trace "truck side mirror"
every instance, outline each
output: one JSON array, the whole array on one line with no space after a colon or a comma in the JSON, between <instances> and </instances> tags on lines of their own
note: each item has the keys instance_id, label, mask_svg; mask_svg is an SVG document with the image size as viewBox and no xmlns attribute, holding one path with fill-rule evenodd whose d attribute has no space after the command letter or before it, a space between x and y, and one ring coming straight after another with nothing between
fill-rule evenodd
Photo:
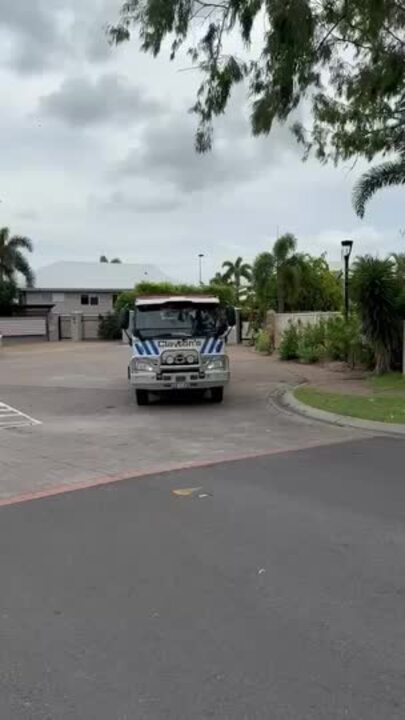
<instances>
[{"instance_id":1,"label":"truck side mirror","mask_svg":"<svg viewBox=\"0 0 405 720\"><path fill-rule=\"evenodd\" d=\"M120 313L120 326L122 330L128 330L129 326L130 318L130 312L128 308L124 308Z\"/></svg>"},{"instance_id":2,"label":"truck side mirror","mask_svg":"<svg viewBox=\"0 0 405 720\"><path fill-rule=\"evenodd\" d=\"M228 306L226 309L226 316L228 324L230 327L234 327L236 324L236 315L235 308L232 306Z\"/></svg>"}]
</instances>

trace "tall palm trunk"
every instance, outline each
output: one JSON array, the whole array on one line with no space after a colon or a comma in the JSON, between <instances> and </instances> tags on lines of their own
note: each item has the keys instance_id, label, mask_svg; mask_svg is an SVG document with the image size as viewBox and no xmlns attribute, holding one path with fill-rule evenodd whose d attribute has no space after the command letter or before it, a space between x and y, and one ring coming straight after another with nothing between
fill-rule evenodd
<instances>
[{"instance_id":1,"label":"tall palm trunk","mask_svg":"<svg viewBox=\"0 0 405 720\"><path fill-rule=\"evenodd\" d=\"M241 278L240 273L236 272L238 273L235 273L235 291L236 301L238 305L240 300Z\"/></svg>"},{"instance_id":2,"label":"tall palm trunk","mask_svg":"<svg viewBox=\"0 0 405 720\"><path fill-rule=\"evenodd\" d=\"M281 273L279 270L277 273L277 292L278 308L278 312L280 313L284 313L285 307L285 303L284 290L282 278Z\"/></svg>"},{"instance_id":3,"label":"tall palm trunk","mask_svg":"<svg viewBox=\"0 0 405 720\"><path fill-rule=\"evenodd\" d=\"M375 348L375 362L376 364L375 369L375 374L380 375L390 372L391 368L392 356L391 350L382 345Z\"/></svg>"}]
</instances>

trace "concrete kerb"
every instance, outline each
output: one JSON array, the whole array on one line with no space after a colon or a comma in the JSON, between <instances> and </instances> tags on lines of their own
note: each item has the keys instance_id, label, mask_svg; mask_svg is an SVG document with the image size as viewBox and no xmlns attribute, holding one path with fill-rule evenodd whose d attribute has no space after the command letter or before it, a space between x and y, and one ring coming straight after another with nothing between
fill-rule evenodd
<instances>
[{"instance_id":1,"label":"concrete kerb","mask_svg":"<svg viewBox=\"0 0 405 720\"><path fill-rule=\"evenodd\" d=\"M382 434L400 436L405 437L405 425L391 424L382 422L365 420L349 416L345 416L332 413L315 408L303 403L296 398L294 394L295 390L303 385L301 384L293 388L288 390L281 394L280 400L283 406L295 413L302 416L322 422L343 427L350 427L361 430L369 431L375 434Z\"/></svg>"}]
</instances>

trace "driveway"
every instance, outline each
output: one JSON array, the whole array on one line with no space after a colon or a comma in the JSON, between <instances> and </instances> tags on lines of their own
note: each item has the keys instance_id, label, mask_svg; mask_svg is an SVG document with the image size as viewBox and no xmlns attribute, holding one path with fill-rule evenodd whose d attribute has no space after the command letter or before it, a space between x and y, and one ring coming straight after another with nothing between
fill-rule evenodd
<instances>
[{"instance_id":1,"label":"driveway","mask_svg":"<svg viewBox=\"0 0 405 720\"><path fill-rule=\"evenodd\" d=\"M402 440L374 439L338 444L139 479L0 508L1 575L0 658L0 717L5 720L245 720L400 720L405 717L405 446ZM186 420L191 409L177 410Z\"/></svg>"},{"instance_id":2,"label":"driveway","mask_svg":"<svg viewBox=\"0 0 405 720\"><path fill-rule=\"evenodd\" d=\"M302 419L280 410L272 401L272 393L281 385L299 382L299 371L274 363L246 348L231 348L233 379L222 407L200 402L157 403L145 408L138 408L127 385L126 372L128 348L119 344L93 343L75 344L68 342L27 347L5 348L0 358L0 412L3 406L3 420L0 413L0 500L74 484L78 486L196 463L203 463L288 449L341 442L353 437L366 437L362 434Z\"/></svg>"}]
</instances>

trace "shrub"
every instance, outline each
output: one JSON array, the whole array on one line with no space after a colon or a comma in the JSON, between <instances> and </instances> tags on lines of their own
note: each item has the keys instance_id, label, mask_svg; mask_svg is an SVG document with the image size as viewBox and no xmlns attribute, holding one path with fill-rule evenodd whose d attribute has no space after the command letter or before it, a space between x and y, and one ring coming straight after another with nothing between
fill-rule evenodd
<instances>
[{"instance_id":1,"label":"shrub","mask_svg":"<svg viewBox=\"0 0 405 720\"><path fill-rule=\"evenodd\" d=\"M316 324L303 326L298 341L298 356L300 361L304 363L311 363L318 362L326 357L325 341L326 337L326 323L322 321Z\"/></svg>"},{"instance_id":2,"label":"shrub","mask_svg":"<svg viewBox=\"0 0 405 720\"><path fill-rule=\"evenodd\" d=\"M356 323L352 317L348 323L343 317L339 317L329 318L326 323L326 339L325 343L326 349L326 353L329 359L339 361L345 361L348 357L352 335L358 335L357 321Z\"/></svg>"},{"instance_id":3,"label":"shrub","mask_svg":"<svg viewBox=\"0 0 405 720\"><path fill-rule=\"evenodd\" d=\"M301 325L290 322L287 328L283 333L279 349L279 353L282 360L294 360L299 358L298 350L301 330Z\"/></svg>"},{"instance_id":4,"label":"shrub","mask_svg":"<svg viewBox=\"0 0 405 720\"><path fill-rule=\"evenodd\" d=\"M140 283L132 290L121 293L118 297L114 308L116 312L126 308L132 309L134 305L137 295L173 295L171 296L192 294L205 295L213 295L218 297L222 305L233 305L235 300L234 295L234 291L231 285L214 283L210 285L199 286L183 284L161 283L154 283L146 281Z\"/></svg>"},{"instance_id":5,"label":"shrub","mask_svg":"<svg viewBox=\"0 0 405 720\"><path fill-rule=\"evenodd\" d=\"M368 368L373 368L373 352L362 333L359 318L354 314L347 322L339 316L312 325L290 324L283 335L279 350L281 360L298 359L304 363L312 363L325 360L348 361L352 366L362 365Z\"/></svg>"},{"instance_id":6,"label":"shrub","mask_svg":"<svg viewBox=\"0 0 405 720\"><path fill-rule=\"evenodd\" d=\"M260 330L256 336L255 343L256 349L258 352L270 354L272 353L273 349L272 341L270 335L264 330Z\"/></svg>"},{"instance_id":7,"label":"shrub","mask_svg":"<svg viewBox=\"0 0 405 720\"><path fill-rule=\"evenodd\" d=\"M99 339L106 340L117 340L121 339L122 335L119 313L115 312L113 313L109 313L104 316L99 316L99 320L98 335Z\"/></svg>"},{"instance_id":8,"label":"shrub","mask_svg":"<svg viewBox=\"0 0 405 720\"><path fill-rule=\"evenodd\" d=\"M126 291L119 294L117 299L114 305L114 309L115 313L119 313L121 310L128 309L133 309L134 307L136 296L135 289L130 291Z\"/></svg>"}]
</instances>

